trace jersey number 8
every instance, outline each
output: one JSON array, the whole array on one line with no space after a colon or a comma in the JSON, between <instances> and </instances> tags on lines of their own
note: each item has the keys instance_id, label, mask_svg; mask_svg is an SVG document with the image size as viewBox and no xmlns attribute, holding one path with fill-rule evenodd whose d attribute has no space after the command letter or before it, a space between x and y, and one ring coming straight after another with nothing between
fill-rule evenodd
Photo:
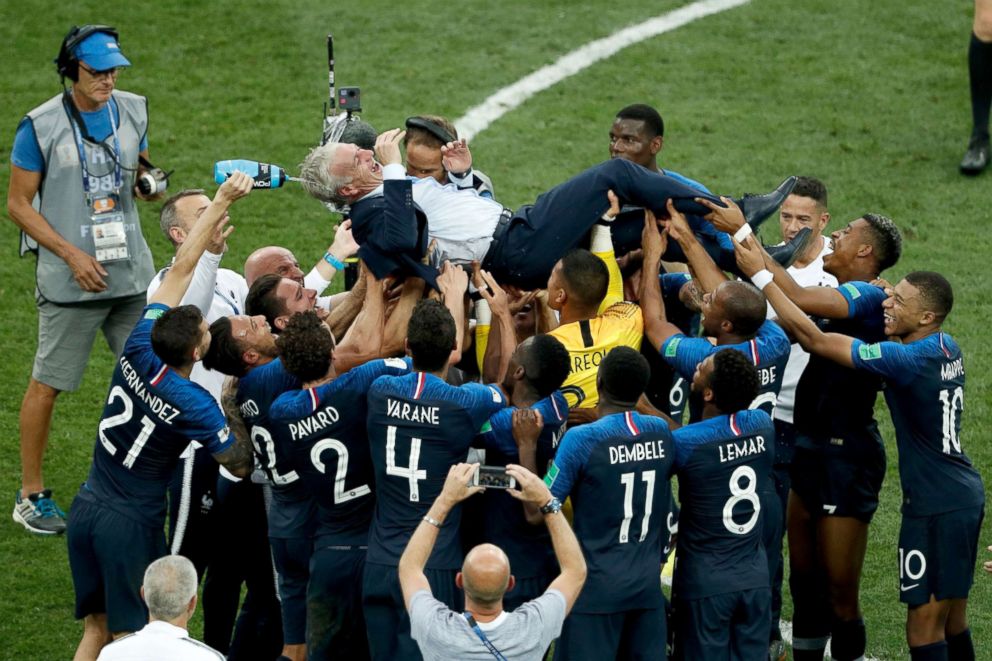
<instances>
[{"instance_id":1,"label":"jersey number 8","mask_svg":"<svg viewBox=\"0 0 992 661\"><path fill-rule=\"evenodd\" d=\"M760 500L756 493L757 477L754 469L746 465L737 467L730 478L729 485L731 496L725 504L723 511L723 521L725 528L733 534L744 535L751 531L757 523L761 509ZM735 506L743 501L749 501L753 506L754 510L750 518L742 524L735 523L733 510ZM741 484L742 481L746 482L742 488Z\"/></svg>"}]
</instances>

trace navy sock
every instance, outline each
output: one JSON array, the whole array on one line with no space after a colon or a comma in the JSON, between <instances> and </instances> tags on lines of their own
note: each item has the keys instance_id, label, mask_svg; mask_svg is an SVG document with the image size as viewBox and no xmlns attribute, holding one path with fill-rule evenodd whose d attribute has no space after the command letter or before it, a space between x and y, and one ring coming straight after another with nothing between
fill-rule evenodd
<instances>
[{"instance_id":1,"label":"navy sock","mask_svg":"<svg viewBox=\"0 0 992 661\"><path fill-rule=\"evenodd\" d=\"M853 661L864 656L866 645L866 632L863 619L848 621L835 620L832 632L831 653L834 660L841 661Z\"/></svg>"},{"instance_id":2,"label":"navy sock","mask_svg":"<svg viewBox=\"0 0 992 661\"><path fill-rule=\"evenodd\" d=\"M948 653L947 644L944 640L939 642L917 647L910 647L911 661L948 661Z\"/></svg>"},{"instance_id":3,"label":"navy sock","mask_svg":"<svg viewBox=\"0 0 992 661\"><path fill-rule=\"evenodd\" d=\"M973 122L972 138L989 139L989 126L990 104L992 104L992 42L984 42L972 33L968 53L969 73Z\"/></svg>"},{"instance_id":4,"label":"navy sock","mask_svg":"<svg viewBox=\"0 0 992 661\"><path fill-rule=\"evenodd\" d=\"M971 635L970 629L966 629L960 633L953 636L947 637L946 641L948 650L948 657L949 661L976 661L975 652Z\"/></svg>"}]
</instances>

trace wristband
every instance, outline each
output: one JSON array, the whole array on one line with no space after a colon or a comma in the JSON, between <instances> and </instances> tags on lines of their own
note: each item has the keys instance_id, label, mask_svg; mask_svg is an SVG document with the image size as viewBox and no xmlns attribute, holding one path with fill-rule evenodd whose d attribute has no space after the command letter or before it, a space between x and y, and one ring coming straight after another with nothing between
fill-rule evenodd
<instances>
[{"instance_id":1,"label":"wristband","mask_svg":"<svg viewBox=\"0 0 992 661\"><path fill-rule=\"evenodd\" d=\"M442 524L428 515L425 515L421 520L439 529L442 529Z\"/></svg>"},{"instance_id":2,"label":"wristband","mask_svg":"<svg viewBox=\"0 0 992 661\"><path fill-rule=\"evenodd\" d=\"M746 222L733 236L735 240L740 243L743 243L747 237L753 234L753 230L751 226Z\"/></svg>"},{"instance_id":3,"label":"wristband","mask_svg":"<svg viewBox=\"0 0 992 661\"><path fill-rule=\"evenodd\" d=\"M323 260L340 272L345 269L345 264L341 261L328 252L324 253Z\"/></svg>"},{"instance_id":4,"label":"wristband","mask_svg":"<svg viewBox=\"0 0 992 661\"><path fill-rule=\"evenodd\" d=\"M750 277L752 283L760 290L765 290L763 289L772 283L774 278L771 272L766 269L762 269Z\"/></svg>"}]
</instances>

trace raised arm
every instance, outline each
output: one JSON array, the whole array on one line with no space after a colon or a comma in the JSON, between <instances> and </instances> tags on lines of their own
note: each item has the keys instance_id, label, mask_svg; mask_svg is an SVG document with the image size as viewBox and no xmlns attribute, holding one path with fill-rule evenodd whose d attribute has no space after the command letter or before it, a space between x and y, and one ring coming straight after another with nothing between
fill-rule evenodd
<instances>
[{"instance_id":1,"label":"raised arm","mask_svg":"<svg viewBox=\"0 0 992 661\"><path fill-rule=\"evenodd\" d=\"M561 572L548 587L562 592L566 602L566 614L571 610L584 584L587 572L587 568L578 540L561 511L542 514L549 531ZM509 464L506 472L516 480L518 488L508 490L513 497L530 503L540 508L552 501L551 492L541 479L532 472L518 465Z\"/></svg>"},{"instance_id":2,"label":"raised arm","mask_svg":"<svg viewBox=\"0 0 992 661\"><path fill-rule=\"evenodd\" d=\"M659 278L660 260L667 244L667 236L660 231L654 215L650 210L645 210L645 224L642 236L642 248L644 255L641 273L641 289L640 304L643 314L645 335L656 350L660 351L666 340L674 335L681 334L681 330L666 319Z\"/></svg>"},{"instance_id":3,"label":"raised arm","mask_svg":"<svg viewBox=\"0 0 992 661\"><path fill-rule=\"evenodd\" d=\"M670 217L666 225L669 238L677 241L685 254L694 277L705 292L713 292L720 284L728 279L726 275L716 264L712 258L702 246L697 239L682 213L675 209L670 200L668 204Z\"/></svg>"},{"instance_id":4,"label":"raised arm","mask_svg":"<svg viewBox=\"0 0 992 661\"><path fill-rule=\"evenodd\" d=\"M437 280L445 307L449 310L454 320L456 329L456 348L449 359L449 364L454 365L460 362L464 339L465 317L465 295L468 285L468 275L461 266L453 265L449 262L445 262L440 275Z\"/></svg>"},{"instance_id":5,"label":"raised arm","mask_svg":"<svg viewBox=\"0 0 992 661\"><path fill-rule=\"evenodd\" d=\"M442 524L454 506L471 496L484 490L482 487L469 487L468 483L479 464L460 463L451 467L442 490L425 517L420 522L409 541L399 561L398 573L405 605L409 611L412 598L419 590L430 590L430 586L424 573L424 569L433 549Z\"/></svg>"},{"instance_id":6,"label":"raised arm","mask_svg":"<svg viewBox=\"0 0 992 661\"><path fill-rule=\"evenodd\" d=\"M825 333L784 293L765 266L762 248L753 236L748 236L743 244L734 239L737 263L741 269L764 294L778 315L777 321L806 351L822 356L847 367L854 367L851 352L854 338L836 333Z\"/></svg>"},{"instance_id":7,"label":"raised arm","mask_svg":"<svg viewBox=\"0 0 992 661\"><path fill-rule=\"evenodd\" d=\"M484 383L502 383L507 371L511 357L516 347L516 335L506 293L487 271L479 271L485 286L479 289L491 310L494 323L484 357L482 378Z\"/></svg>"},{"instance_id":8,"label":"raised arm","mask_svg":"<svg viewBox=\"0 0 992 661\"><path fill-rule=\"evenodd\" d=\"M384 333L385 317L385 305L383 285L368 268L363 268L366 283L364 305L342 341L333 354L334 367L337 374L341 374L368 361L380 357Z\"/></svg>"},{"instance_id":9,"label":"raised arm","mask_svg":"<svg viewBox=\"0 0 992 661\"><path fill-rule=\"evenodd\" d=\"M417 303L423 296L426 281L416 277L408 276L404 282L400 296L388 317L386 321L382 350L382 356L387 356L403 355L407 329L413 310Z\"/></svg>"},{"instance_id":10,"label":"raised arm","mask_svg":"<svg viewBox=\"0 0 992 661\"><path fill-rule=\"evenodd\" d=\"M254 183L251 177L241 172L236 172L220 186L211 203L196 221L188 236L178 249L173 265L169 270L155 294L149 299L149 303L163 303L171 307L179 304L188 287L197 263L215 233L223 229L228 219L227 211L233 202L249 194Z\"/></svg>"}]
</instances>

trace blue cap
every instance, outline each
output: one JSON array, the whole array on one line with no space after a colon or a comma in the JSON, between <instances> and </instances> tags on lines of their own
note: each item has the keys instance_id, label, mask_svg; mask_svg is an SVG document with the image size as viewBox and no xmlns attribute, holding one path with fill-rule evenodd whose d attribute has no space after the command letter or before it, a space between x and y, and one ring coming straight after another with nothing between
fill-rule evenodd
<instances>
[{"instance_id":1,"label":"blue cap","mask_svg":"<svg viewBox=\"0 0 992 661\"><path fill-rule=\"evenodd\" d=\"M130 61L121 53L119 45L116 40L111 34L103 32L96 32L85 39L75 48L75 56L93 70L102 71L131 65Z\"/></svg>"}]
</instances>

